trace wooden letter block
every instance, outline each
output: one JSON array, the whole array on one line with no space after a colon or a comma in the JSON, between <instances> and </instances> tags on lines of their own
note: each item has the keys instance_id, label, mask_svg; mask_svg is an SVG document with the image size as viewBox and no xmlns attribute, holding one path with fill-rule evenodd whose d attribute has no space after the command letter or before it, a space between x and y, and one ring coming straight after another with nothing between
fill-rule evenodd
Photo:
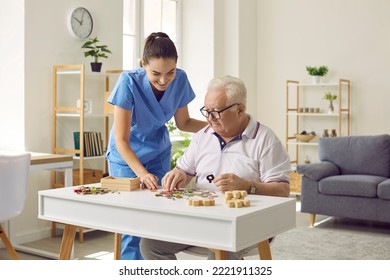
<instances>
[{"instance_id":1,"label":"wooden letter block","mask_svg":"<svg viewBox=\"0 0 390 280\"><path fill-rule=\"evenodd\" d=\"M230 199L233 198L233 192L231 191L226 191L225 193L225 197L226 199Z\"/></svg>"},{"instance_id":2,"label":"wooden letter block","mask_svg":"<svg viewBox=\"0 0 390 280\"><path fill-rule=\"evenodd\" d=\"M234 200L228 200L226 204L227 206L231 208L235 207L235 203Z\"/></svg>"},{"instance_id":3,"label":"wooden letter block","mask_svg":"<svg viewBox=\"0 0 390 280\"><path fill-rule=\"evenodd\" d=\"M234 208L249 207L250 205L250 201L246 199L247 195L247 192L245 191L240 191L236 190L238 191L229 191L225 192L225 196L224 201L227 207Z\"/></svg>"},{"instance_id":4,"label":"wooden letter block","mask_svg":"<svg viewBox=\"0 0 390 280\"><path fill-rule=\"evenodd\" d=\"M192 198L188 199L188 205L193 206L215 206L215 200L210 198L200 198L202 199L195 198Z\"/></svg>"},{"instance_id":5,"label":"wooden letter block","mask_svg":"<svg viewBox=\"0 0 390 280\"><path fill-rule=\"evenodd\" d=\"M243 204L241 200L236 200L235 202L235 206L236 208L240 208L244 205Z\"/></svg>"},{"instance_id":6,"label":"wooden letter block","mask_svg":"<svg viewBox=\"0 0 390 280\"><path fill-rule=\"evenodd\" d=\"M240 199L241 198L241 194L238 190L237 192L233 192L233 197L236 199Z\"/></svg>"},{"instance_id":7,"label":"wooden letter block","mask_svg":"<svg viewBox=\"0 0 390 280\"><path fill-rule=\"evenodd\" d=\"M198 200L193 200L193 206L201 206L200 201Z\"/></svg>"},{"instance_id":8,"label":"wooden letter block","mask_svg":"<svg viewBox=\"0 0 390 280\"><path fill-rule=\"evenodd\" d=\"M210 200L206 199L204 199L203 201L202 199L203 205L204 206L210 206L211 204Z\"/></svg>"}]
</instances>

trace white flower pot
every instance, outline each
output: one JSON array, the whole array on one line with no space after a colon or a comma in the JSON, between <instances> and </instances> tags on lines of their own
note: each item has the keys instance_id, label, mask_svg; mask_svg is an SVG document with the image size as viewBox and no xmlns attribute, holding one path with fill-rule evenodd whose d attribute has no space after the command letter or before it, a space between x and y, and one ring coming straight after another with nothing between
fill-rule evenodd
<instances>
[{"instance_id":1,"label":"white flower pot","mask_svg":"<svg viewBox=\"0 0 390 280\"><path fill-rule=\"evenodd\" d=\"M312 78L312 83L315 84L319 84L320 82L321 76L311 76Z\"/></svg>"}]
</instances>

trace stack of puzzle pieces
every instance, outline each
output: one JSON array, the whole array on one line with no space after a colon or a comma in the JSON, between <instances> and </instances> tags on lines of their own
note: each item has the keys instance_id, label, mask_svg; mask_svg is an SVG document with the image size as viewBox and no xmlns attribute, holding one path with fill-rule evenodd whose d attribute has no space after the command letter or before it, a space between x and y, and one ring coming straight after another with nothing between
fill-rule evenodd
<instances>
[{"instance_id":1,"label":"stack of puzzle pieces","mask_svg":"<svg viewBox=\"0 0 390 280\"><path fill-rule=\"evenodd\" d=\"M250 205L250 201L246 198L247 196L247 192L245 191L226 191L225 194L225 203L228 207L233 208L249 207Z\"/></svg>"},{"instance_id":2,"label":"stack of puzzle pieces","mask_svg":"<svg viewBox=\"0 0 390 280\"><path fill-rule=\"evenodd\" d=\"M225 205L231 208L235 208L248 207L250 206L250 201L246 198L247 196L247 192L245 191L229 191L225 192L225 197L224 199ZM192 197L187 199L188 205L193 206L215 206L215 199L211 197Z\"/></svg>"},{"instance_id":3,"label":"stack of puzzle pieces","mask_svg":"<svg viewBox=\"0 0 390 280\"><path fill-rule=\"evenodd\" d=\"M188 205L193 206L215 206L215 199L213 198L189 198L188 200L187 198Z\"/></svg>"}]
</instances>

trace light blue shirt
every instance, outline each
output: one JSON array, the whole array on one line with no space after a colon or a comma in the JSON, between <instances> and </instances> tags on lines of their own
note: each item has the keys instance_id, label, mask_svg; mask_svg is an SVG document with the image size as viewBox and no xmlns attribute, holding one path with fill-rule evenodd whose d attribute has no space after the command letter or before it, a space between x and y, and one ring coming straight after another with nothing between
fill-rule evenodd
<instances>
[{"instance_id":1,"label":"light blue shirt","mask_svg":"<svg viewBox=\"0 0 390 280\"><path fill-rule=\"evenodd\" d=\"M171 149L171 144L167 128L165 123L171 119L179 108L184 107L195 98L195 94L188 80L186 73L180 69L176 69L176 77L169 85L160 101L157 101L149 81L146 73L143 68L139 68L121 74L116 85L108 99L108 102L127 110L131 111L132 117L130 143L132 149L143 164L155 159L161 154ZM110 136L107 153L107 160L121 164L127 165L117 150L115 142L113 127L110 132Z\"/></svg>"}]
</instances>

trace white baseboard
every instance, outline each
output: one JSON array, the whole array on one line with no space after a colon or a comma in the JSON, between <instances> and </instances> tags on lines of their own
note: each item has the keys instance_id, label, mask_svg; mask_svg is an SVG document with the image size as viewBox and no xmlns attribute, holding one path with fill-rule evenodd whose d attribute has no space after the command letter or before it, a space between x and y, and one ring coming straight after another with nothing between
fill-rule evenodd
<instances>
[{"instance_id":1,"label":"white baseboard","mask_svg":"<svg viewBox=\"0 0 390 280\"><path fill-rule=\"evenodd\" d=\"M45 229L41 229L27 232L18 234L15 235L13 242L17 243L18 244L22 244L39 240L51 237L51 228L43 228Z\"/></svg>"}]
</instances>

